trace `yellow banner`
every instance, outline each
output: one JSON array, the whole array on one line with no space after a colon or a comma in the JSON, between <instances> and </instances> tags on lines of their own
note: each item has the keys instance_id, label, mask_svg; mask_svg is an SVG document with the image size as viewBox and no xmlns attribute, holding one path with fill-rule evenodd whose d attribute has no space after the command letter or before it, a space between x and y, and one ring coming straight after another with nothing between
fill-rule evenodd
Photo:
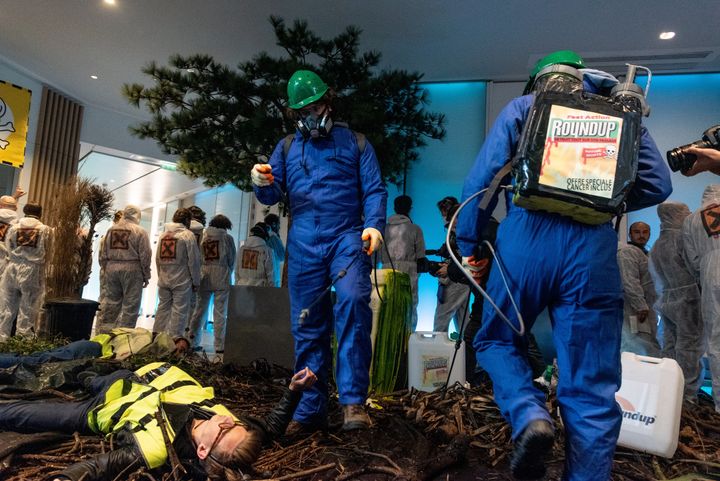
<instances>
[{"instance_id":1,"label":"yellow banner","mask_svg":"<svg viewBox=\"0 0 720 481\"><path fill-rule=\"evenodd\" d=\"M27 140L28 123L31 94L30 90L0 80L0 163L22 169L25 159L25 151Z\"/></svg>"}]
</instances>

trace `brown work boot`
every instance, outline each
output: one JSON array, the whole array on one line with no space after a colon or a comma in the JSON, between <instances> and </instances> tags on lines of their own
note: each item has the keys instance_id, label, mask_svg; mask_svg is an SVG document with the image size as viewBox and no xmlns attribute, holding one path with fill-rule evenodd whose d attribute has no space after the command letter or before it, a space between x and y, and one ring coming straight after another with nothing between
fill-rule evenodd
<instances>
[{"instance_id":1,"label":"brown work boot","mask_svg":"<svg viewBox=\"0 0 720 481\"><path fill-rule=\"evenodd\" d=\"M285 436L291 437L298 436L307 436L319 431L323 431L324 432L328 430L328 427L326 423L301 423L293 419L289 424L285 432Z\"/></svg>"},{"instance_id":2,"label":"brown work boot","mask_svg":"<svg viewBox=\"0 0 720 481\"><path fill-rule=\"evenodd\" d=\"M371 421L363 406L358 404L343 405L343 423L342 430L347 431L363 429L367 429L370 425Z\"/></svg>"}]
</instances>

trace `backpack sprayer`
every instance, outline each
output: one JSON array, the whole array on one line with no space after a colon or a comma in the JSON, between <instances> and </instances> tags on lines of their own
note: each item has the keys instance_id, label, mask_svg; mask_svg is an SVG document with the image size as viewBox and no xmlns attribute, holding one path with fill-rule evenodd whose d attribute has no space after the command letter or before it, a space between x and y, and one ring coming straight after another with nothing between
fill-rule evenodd
<instances>
[{"instance_id":1,"label":"backpack sprayer","mask_svg":"<svg viewBox=\"0 0 720 481\"><path fill-rule=\"evenodd\" d=\"M634 184L637 171L641 117L649 115L650 109L646 100L651 80L651 71L646 67L628 64L625 80L613 87L609 97L585 93L581 88L582 76L577 76L577 82L568 81L546 84L561 87L537 93L534 103L520 137L515 157L495 177L489 187L473 194L460 205L450 221L452 226L462 209L473 199L489 191L478 207L485 209L498 189L513 189L513 204L529 209L556 213L570 217L579 222L594 225L600 224L622 214L627 196ZM524 321L509 287L505 270L491 243L484 240L493 257L518 320L517 327L500 309L489 295L472 277L452 251L449 231L445 241L451 259L461 270L470 283L490 304L504 322L519 336L525 335ZM638 68L648 73L645 90L634 82ZM500 181L512 170L514 174L514 185L499 186ZM558 146L564 142L567 146L580 145L576 151L562 151ZM463 324L456 346L456 354L462 340ZM601 164L610 161L609 167ZM586 175L585 179L576 172Z\"/></svg>"}]
</instances>

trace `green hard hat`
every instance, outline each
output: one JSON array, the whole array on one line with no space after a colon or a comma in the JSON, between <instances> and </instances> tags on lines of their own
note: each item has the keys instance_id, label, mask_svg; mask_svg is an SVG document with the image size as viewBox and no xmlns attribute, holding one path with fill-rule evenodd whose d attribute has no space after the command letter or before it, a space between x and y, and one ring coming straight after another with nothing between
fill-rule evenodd
<instances>
[{"instance_id":1,"label":"green hard hat","mask_svg":"<svg viewBox=\"0 0 720 481\"><path fill-rule=\"evenodd\" d=\"M541 72L544 69L553 65L567 65L579 69L585 67L584 61L576 52L569 50L561 50L552 53L538 60L532 70L528 81L526 84L523 94L527 94L530 93L535 82L537 74Z\"/></svg>"},{"instance_id":2,"label":"green hard hat","mask_svg":"<svg viewBox=\"0 0 720 481\"><path fill-rule=\"evenodd\" d=\"M561 50L552 53L538 60L531 72L530 77L533 78L543 69L551 65L559 64L568 65L579 69L585 67L584 61L576 52L569 50Z\"/></svg>"},{"instance_id":3,"label":"green hard hat","mask_svg":"<svg viewBox=\"0 0 720 481\"><path fill-rule=\"evenodd\" d=\"M300 109L318 100L328 91L328 87L316 73L306 70L297 70L291 77L288 83L287 91L288 95L289 105L290 109Z\"/></svg>"}]
</instances>

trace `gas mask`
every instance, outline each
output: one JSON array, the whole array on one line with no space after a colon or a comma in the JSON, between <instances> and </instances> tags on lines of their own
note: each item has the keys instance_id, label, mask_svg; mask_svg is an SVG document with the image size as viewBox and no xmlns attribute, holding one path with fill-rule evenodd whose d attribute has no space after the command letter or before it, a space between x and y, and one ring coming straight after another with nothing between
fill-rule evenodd
<instances>
[{"instance_id":1,"label":"gas mask","mask_svg":"<svg viewBox=\"0 0 720 481\"><path fill-rule=\"evenodd\" d=\"M321 113L311 112L302 113L301 118L296 122L296 127L305 139L315 139L328 136L333 124L330 114L331 110L327 105Z\"/></svg>"}]
</instances>

